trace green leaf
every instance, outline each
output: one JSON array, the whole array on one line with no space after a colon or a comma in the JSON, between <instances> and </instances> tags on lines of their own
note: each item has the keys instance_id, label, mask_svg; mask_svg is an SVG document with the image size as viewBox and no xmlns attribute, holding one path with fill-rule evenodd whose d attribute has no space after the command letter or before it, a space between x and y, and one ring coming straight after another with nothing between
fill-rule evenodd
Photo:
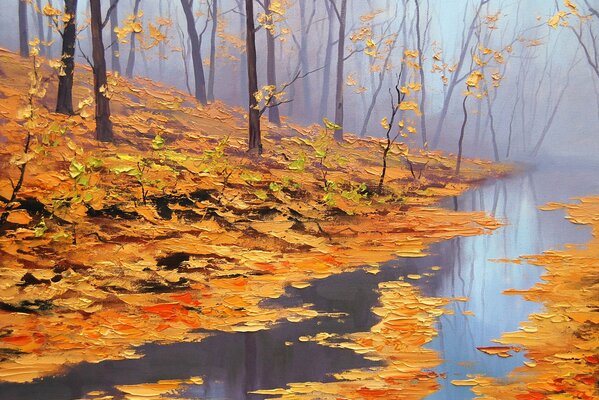
<instances>
[{"instance_id":1,"label":"green leaf","mask_svg":"<svg viewBox=\"0 0 599 400\"><path fill-rule=\"evenodd\" d=\"M335 181L327 180L325 190L327 192L333 192L337 190L338 188L338 187Z\"/></svg>"},{"instance_id":2,"label":"green leaf","mask_svg":"<svg viewBox=\"0 0 599 400\"><path fill-rule=\"evenodd\" d=\"M166 151L162 153L167 160L179 163L186 161L190 158L189 157L185 155L170 150L166 150Z\"/></svg>"},{"instance_id":3,"label":"green leaf","mask_svg":"<svg viewBox=\"0 0 599 400\"><path fill-rule=\"evenodd\" d=\"M165 143L165 141L160 135L156 135L154 139L152 141L152 148L155 150L159 150L163 148Z\"/></svg>"},{"instance_id":4,"label":"green leaf","mask_svg":"<svg viewBox=\"0 0 599 400\"><path fill-rule=\"evenodd\" d=\"M88 203L92 201L93 200L93 196L92 193L88 192L85 192L83 196L83 201L86 203Z\"/></svg>"},{"instance_id":5,"label":"green leaf","mask_svg":"<svg viewBox=\"0 0 599 400\"><path fill-rule=\"evenodd\" d=\"M336 204L334 198L334 194L331 192L327 192L323 197L323 201L329 206L335 206Z\"/></svg>"},{"instance_id":6,"label":"green leaf","mask_svg":"<svg viewBox=\"0 0 599 400\"><path fill-rule=\"evenodd\" d=\"M121 160L137 162L141 159L139 157L126 154L117 154L117 158L121 159Z\"/></svg>"},{"instance_id":7,"label":"green leaf","mask_svg":"<svg viewBox=\"0 0 599 400\"><path fill-rule=\"evenodd\" d=\"M261 182L262 180L262 176L259 174L254 174L247 172L243 172L240 174L240 178L249 183L254 182Z\"/></svg>"},{"instance_id":8,"label":"green leaf","mask_svg":"<svg viewBox=\"0 0 599 400\"><path fill-rule=\"evenodd\" d=\"M88 186L89 184L89 176L85 175L81 175L77 178L76 182L80 185L84 186Z\"/></svg>"},{"instance_id":9,"label":"green leaf","mask_svg":"<svg viewBox=\"0 0 599 400\"><path fill-rule=\"evenodd\" d=\"M63 239L67 239L71 237L70 236L68 233L62 232L60 232L52 236L52 240L54 241L58 241Z\"/></svg>"},{"instance_id":10,"label":"green leaf","mask_svg":"<svg viewBox=\"0 0 599 400\"><path fill-rule=\"evenodd\" d=\"M363 196L356 190L351 190L353 191L343 191L341 194L342 197L351 201L358 202L362 199Z\"/></svg>"},{"instance_id":11,"label":"green leaf","mask_svg":"<svg viewBox=\"0 0 599 400\"><path fill-rule=\"evenodd\" d=\"M290 163L288 167L290 170L299 171L303 171L305 167L305 159L302 157Z\"/></svg>"},{"instance_id":12,"label":"green leaf","mask_svg":"<svg viewBox=\"0 0 599 400\"><path fill-rule=\"evenodd\" d=\"M38 237L40 237L44 235L44 234L48 229L48 228L45 223L45 221L42 217L42 219L35 228L34 231L36 239Z\"/></svg>"},{"instance_id":13,"label":"green leaf","mask_svg":"<svg viewBox=\"0 0 599 400\"><path fill-rule=\"evenodd\" d=\"M328 119L329 118L324 117L323 119L323 123L324 123L326 128L330 130L341 130L342 128L340 125L336 124Z\"/></svg>"},{"instance_id":14,"label":"green leaf","mask_svg":"<svg viewBox=\"0 0 599 400\"><path fill-rule=\"evenodd\" d=\"M81 175L85 172L85 166L75 160L73 160L70 165L69 170L70 176L74 179L78 178Z\"/></svg>"},{"instance_id":15,"label":"green leaf","mask_svg":"<svg viewBox=\"0 0 599 400\"><path fill-rule=\"evenodd\" d=\"M102 160L94 157L91 157L87 159L87 166L93 169L98 169L102 167L104 163L103 162Z\"/></svg>"},{"instance_id":16,"label":"green leaf","mask_svg":"<svg viewBox=\"0 0 599 400\"><path fill-rule=\"evenodd\" d=\"M111 169L111 171L117 174L127 173L131 172L134 168L135 167L127 166L116 166Z\"/></svg>"},{"instance_id":17,"label":"green leaf","mask_svg":"<svg viewBox=\"0 0 599 400\"><path fill-rule=\"evenodd\" d=\"M283 188L279 184L275 182L271 182L269 185L269 189L273 192L278 192Z\"/></svg>"},{"instance_id":18,"label":"green leaf","mask_svg":"<svg viewBox=\"0 0 599 400\"><path fill-rule=\"evenodd\" d=\"M254 192L255 196L261 200L265 201L268 197L268 195L266 191L262 190L258 190Z\"/></svg>"}]
</instances>

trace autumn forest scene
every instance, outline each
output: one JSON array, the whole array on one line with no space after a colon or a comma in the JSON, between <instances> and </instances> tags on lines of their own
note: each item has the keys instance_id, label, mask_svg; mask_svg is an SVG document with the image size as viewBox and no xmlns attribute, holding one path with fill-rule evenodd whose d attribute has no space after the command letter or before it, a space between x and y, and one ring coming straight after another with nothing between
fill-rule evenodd
<instances>
[{"instance_id":1,"label":"autumn forest scene","mask_svg":"<svg viewBox=\"0 0 599 400\"><path fill-rule=\"evenodd\" d=\"M0 400L45 399L210 399L593 400L599 395L599 0L1 0L0 21Z\"/></svg>"}]
</instances>

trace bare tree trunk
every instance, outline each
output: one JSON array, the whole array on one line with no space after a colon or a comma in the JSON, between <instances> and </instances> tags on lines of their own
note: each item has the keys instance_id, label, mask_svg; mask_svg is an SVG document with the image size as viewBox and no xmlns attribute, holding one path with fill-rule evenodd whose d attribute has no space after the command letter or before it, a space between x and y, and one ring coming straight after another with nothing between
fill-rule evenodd
<instances>
[{"instance_id":1,"label":"bare tree trunk","mask_svg":"<svg viewBox=\"0 0 599 400\"><path fill-rule=\"evenodd\" d=\"M276 65L275 42L275 38L271 30L265 29L266 33L267 55L267 85L277 86ZM277 105L273 105L272 107L269 107L268 114L270 122L280 126L281 125L279 109ZM270 9L271 0L265 0L264 3L265 9L265 13L270 16L273 12Z\"/></svg>"},{"instance_id":2,"label":"bare tree trunk","mask_svg":"<svg viewBox=\"0 0 599 400\"><path fill-rule=\"evenodd\" d=\"M492 103L489 94L487 94L486 99L487 107L489 118L493 149L494 159L496 162L500 162L500 158L499 151L497 141L497 134L495 129L495 125L493 111Z\"/></svg>"},{"instance_id":3,"label":"bare tree trunk","mask_svg":"<svg viewBox=\"0 0 599 400\"><path fill-rule=\"evenodd\" d=\"M103 18L101 8L101 0L90 0L91 16L91 26L93 50L93 57L94 91L96 107L96 134L97 140L105 142L113 142L113 134L112 123L110 119L110 105L109 98L101 91L107 87L107 80L105 54L105 50L102 35L102 30Z\"/></svg>"},{"instance_id":4,"label":"bare tree trunk","mask_svg":"<svg viewBox=\"0 0 599 400\"><path fill-rule=\"evenodd\" d=\"M214 92L215 80L215 74L216 52L216 41L218 22L218 0L212 0L211 15L212 13L212 23L210 47L210 64L209 69L208 92L208 100L212 102L215 100Z\"/></svg>"},{"instance_id":5,"label":"bare tree trunk","mask_svg":"<svg viewBox=\"0 0 599 400\"><path fill-rule=\"evenodd\" d=\"M193 0L181 0L181 1L186 18L188 33L191 43L191 51L194 73L195 97L203 104L207 104L206 85L202 59L201 50L201 45L195 24L195 20L193 12Z\"/></svg>"},{"instance_id":6,"label":"bare tree trunk","mask_svg":"<svg viewBox=\"0 0 599 400\"><path fill-rule=\"evenodd\" d=\"M306 6L307 0L299 2L300 8L300 19L301 33L299 53L301 66L301 70L305 73L309 71L308 50L308 36L312 23L314 12L308 20L306 18ZM303 111L305 116L308 116L311 104L310 99L309 79L303 79L302 83Z\"/></svg>"},{"instance_id":7,"label":"bare tree trunk","mask_svg":"<svg viewBox=\"0 0 599 400\"><path fill-rule=\"evenodd\" d=\"M466 104L469 96L465 95L462 105L464 118L463 118L458 145L458 151L456 169L456 175L459 175L461 166L463 149L463 142L465 134L465 129L467 124L468 118L468 113Z\"/></svg>"},{"instance_id":8,"label":"bare tree trunk","mask_svg":"<svg viewBox=\"0 0 599 400\"><path fill-rule=\"evenodd\" d=\"M240 51L239 70L239 79L240 89L239 94L244 93L248 86L247 77L248 77L247 70L247 57L246 52ZM236 0L238 10L239 20L239 32L244 32L246 23L244 14L245 12L245 0ZM246 96L240 96L243 100ZM242 103L243 106L247 105Z\"/></svg>"},{"instance_id":9,"label":"bare tree trunk","mask_svg":"<svg viewBox=\"0 0 599 400\"><path fill-rule=\"evenodd\" d=\"M262 153L260 118L258 107L258 103L254 94L258 91L257 70L257 60L255 40L255 29L253 0L245 0L246 6L246 43L247 55L248 77L249 112L249 151L252 152Z\"/></svg>"},{"instance_id":10,"label":"bare tree trunk","mask_svg":"<svg viewBox=\"0 0 599 400\"><path fill-rule=\"evenodd\" d=\"M27 9L27 4L26 0L19 0L18 7L19 29L19 39L20 55L23 57L29 57L28 32Z\"/></svg>"},{"instance_id":11,"label":"bare tree trunk","mask_svg":"<svg viewBox=\"0 0 599 400\"><path fill-rule=\"evenodd\" d=\"M59 76L56 112L67 115L74 115L73 106L72 93L75 58L74 59L77 32L76 31L76 26L77 0L65 0L64 9L65 15L71 16L69 20L65 24L63 35L62 48L62 55L61 59L64 66L64 75Z\"/></svg>"},{"instance_id":12,"label":"bare tree trunk","mask_svg":"<svg viewBox=\"0 0 599 400\"><path fill-rule=\"evenodd\" d=\"M193 93L190 86L189 77L188 59L189 57L188 45L186 45L186 39L184 34L177 21L177 26L182 52L181 50L181 55L183 63L185 75L184 75L186 87L189 94L193 96Z\"/></svg>"},{"instance_id":13,"label":"bare tree trunk","mask_svg":"<svg viewBox=\"0 0 599 400\"><path fill-rule=\"evenodd\" d=\"M344 65L345 35L347 8L347 0L341 0L341 8L338 13L339 27L338 43L337 64L336 91L335 124L342 128L337 130L334 133L335 140L339 141L343 140L344 108L343 92L344 90Z\"/></svg>"},{"instance_id":14,"label":"bare tree trunk","mask_svg":"<svg viewBox=\"0 0 599 400\"><path fill-rule=\"evenodd\" d=\"M566 80L557 97L554 106L549 114L549 118L544 126L540 136L538 140L531 153L533 157L537 156L550 129L553 124L555 117L558 113L558 110L562 101L564 97L565 91L569 88L570 76L572 71L577 63L573 63L570 68L567 74Z\"/></svg>"},{"instance_id":15,"label":"bare tree trunk","mask_svg":"<svg viewBox=\"0 0 599 400\"><path fill-rule=\"evenodd\" d=\"M421 115L420 117L421 121L420 128L421 130L422 144L424 148L428 147L425 106L426 104L426 87L424 71L423 60L423 48L421 36L420 19L420 9L419 0L415 0L416 12L416 25L417 41L417 45L419 64L419 69L421 89L420 106Z\"/></svg>"},{"instance_id":16,"label":"bare tree trunk","mask_svg":"<svg viewBox=\"0 0 599 400\"><path fill-rule=\"evenodd\" d=\"M480 0L480 2L473 17L465 37L463 36L462 46L460 56L456 67L448 86L446 94L444 97L443 105L433 140L431 144L433 148L438 145L445 120L447 116L452 96L456 86L462 78L460 76L464 62L470 48L470 43L474 34L475 30L483 5L487 4L490 0Z\"/></svg>"},{"instance_id":17,"label":"bare tree trunk","mask_svg":"<svg viewBox=\"0 0 599 400\"><path fill-rule=\"evenodd\" d=\"M158 58L159 80L162 81L164 80L164 65L166 57L165 52L165 42L163 39L158 45ZM161 0L159 2L159 15L165 15L163 7L163 1ZM169 3L167 17L170 21L171 18L170 7Z\"/></svg>"},{"instance_id":18,"label":"bare tree trunk","mask_svg":"<svg viewBox=\"0 0 599 400\"><path fill-rule=\"evenodd\" d=\"M114 7L113 8L110 15L110 24L111 30L110 35L111 45L110 43L111 55L111 63L112 71L121 74L120 55L120 51L118 39L115 30L118 26L118 5L113 5L120 0L112 0L110 5Z\"/></svg>"},{"instance_id":19,"label":"bare tree trunk","mask_svg":"<svg viewBox=\"0 0 599 400\"><path fill-rule=\"evenodd\" d=\"M53 58L52 57L52 49L53 35L52 24L47 24L47 28L45 37L48 43L48 45L46 51L46 57L49 59ZM48 4L52 7L53 6L52 1L53 0L48 0Z\"/></svg>"},{"instance_id":20,"label":"bare tree trunk","mask_svg":"<svg viewBox=\"0 0 599 400\"><path fill-rule=\"evenodd\" d=\"M325 2L328 18L328 30L324 64L323 75L323 81L322 88L319 111L319 120L320 120L327 115L329 98L331 66L333 45L333 20L334 12L329 2Z\"/></svg>"},{"instance_id":21,"label":"bare tree trunk","mask_svg":"<svg viewBox=\"0 0 599 400\"><path fill-rule=\"evenodd\" d=\"M45 56L46 54L46 47L44 43L46 41L45 37L43 17L42 10L41 0L36 0L36 7L38 11L35 13L37 18L37 23L38 37L42 43L42 46L40 46L40 55ZM35 11L35 6L34 9Z\"/></svg>"},{"instance_id":22,"label":"bare tree trunk","mask_svg":"<svg viewBox=\"0 0 599 400\"><path fill-rule=\"evenodd\" d=\"M126 76L130 78L133 76L133 73L136 56L135 49L135 43L136 31L132 31L130 39L130 47L129 54L126 67ZM137 17L139 8L140 0L135 0L134 9L133 13L136 19Z\"/></svg>"}]
</instances>

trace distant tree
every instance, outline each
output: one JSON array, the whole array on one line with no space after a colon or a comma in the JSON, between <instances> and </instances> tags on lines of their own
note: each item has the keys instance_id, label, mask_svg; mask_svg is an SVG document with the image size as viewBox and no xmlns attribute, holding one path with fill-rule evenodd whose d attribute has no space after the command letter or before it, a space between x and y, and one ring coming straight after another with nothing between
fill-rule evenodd
<instances>
[{"instance_id":1,"label":"distant tree","mask_svg":"<svg viewBox=\"0 0 599 400\"><path fill-rule=\"evenodd\" d=\"M20 55L23 57L29 57L28 33L27 12L27 0L18 0L18 8L19 30L19 41Z\"/></svg>"},{"instance_id":2,"label":"distant tree","mask_svg":"<svg viewBox=\"0 0 599 400\"><path fill-rule=\"evenodd\" d=\"M121 73L120 56L120 49L117 34L115 30L118 26L118 5L116 4L119 0L111 0L111 5L114 5L112 11L110 15L110 38L111 42L109 46L111 50L111 67L113 72Z\"/></svg>"},{"instance_id":3,"label":"distant tree","mask_svg":"<svg viewBox=\"0 0 599 400\"><path fill-rule=\"evenodd\" d=\"M191 44L191 53L194 71L195 91L195 97L203 104L207 103L206 85L201 50L201 36L197 33L196 24L193 11L194 0L181 0L181 2L186 19L188 33ZM206 31L207 23L202 33L202 34Z\"/></svg>"},{"instance_id":4,"label":"distant tree","mask_svg":"<svg viewBox=\"0 0 599 400\"><path fill-rule=\"evenodd\" d=\"M371 64L370 68L373 73L372 80L372 85L374 89L371 100L366 112L360 133L361 138L365 136L371 118L376 106L379 95L385 80L386 74L392 67L391 59L401 32L405 26L406 18L405 12L396 34L392 34L389 38L384 37L377 43L372 42L375 50L371 53ZM387 24L383 26L383 35L391 26L397 17L399 5L395 6L395 15ZM385 58L382 66L374 63L381 58ZM378 84L374 75L374 71L378 71ZM405 80L402 75L400 73L400 79Z\"/></svg>"},{"instance_id":5,"label":"distant tree","mask_svg":"<svg viewBox=\"0 0 599 400\"><path fill-rule=\"evenodd\" d=\"M309 71L309 60L308 55L311 43L308 40L311 29L312 28L316 10L316 6L315 1L312 1L312 11L307 19L306 5L309 0L299 1L300 9L300 19L301 35L299 49L299 55L301 67L301 70L305 73ZM305 114L308 114L311 108L311 102L310 79L302 79L303 110Z\"/></svg>"},{"instance_id":6,"label":"distant tree","mask_svg":"<svg viewBox=\"0 0 599 400\"><path fill-rule=\"evenodd\" d=\"M110 101L107 94L108 86L105 56L105 49L103 41L102 32L103 28L108 21L103 20L101 8L101 0L90 0L91 25L92 41L93 74L94 78L95 115L96 125L96 137L98 141L109 142L113 141L113 128L111 120Z\"/></svg>"},{"instance_id":7,"label":"distant tree","mask_svg":"<svg viewBox=\"0 0 599 400\"><path fill-rule=\"evenodd\" d=\"M218 0L212 0L209 6L209 12L212 23L210 41L210 63L209 68L208 91L208 101L214 101L215 99L214 91L215 83L216 61L216 40L218 25Z\"/></svg>"},{"instance_id":8,"label":"distant tree","mask_svg":"<svg viewBox=\"0 0 599 400\"><path fill-rule=\"evenodd\" d=\"M130 46L129 53L127 61L126 70L126 76L130 78L133 76L133 72L136 58L135 47L135 39L137 34L136 30L132 30L130 40ZM135 0L133 14L134 12L134 18L137 18L139 11L140 0Z\"/></svg>"},{"instance_id":9,"label":"distant tree","mask_svg":"<svg viewBox=\"0 0 599 400\"><path fill-rule=\"evenodd\" d=\"M420 119L420 126L422 142L423 147L428 147L428 143L425 108L426 102L426 84L424 70L424 56L423 56L426 38L430 22L430 18L428 15L429 7L427 7L427 16L426 25L424 31L421 28L421 17L420 0L414 0L416 9L416 25L417 45L420 81L421 88L420 107L421 112Z\"/></svg>"},{"instance_id":10,"label":"distant tree","mask_svg":"<svg viewBox=\"0 0 599 400\"><path fill-rule=\"evenodd\" d=\"M458 60L451 76L448 80L442 107L439 118L431 144L433 148L438 145L454 92L457 86L468 77L471 71L463 72L463 67L467 59L468 53L471 47L471 43L477 26L479 24L481 12L483 8L491 0L477 0L477 5L473 16L469 24L463 26L462 38ZM468 1L464 9L464 15L466 15L469 7Z\"/></svg>"},{"instance_id":11,"label":"distant tree","mask_svg":"<svg viewBox=\"0 0 599 400\"><path fill-rule=\"evenodd\" d=\"M318 119L320 120L327 115L329 99L330 83L330 75L333 46L333 39L334 27L333 22L334 12L332 6L329 2L325 2L325 6L327 13L328 27L325 51L323 74L323 78Z\"/></svg>"},{"instance_id":12,"label":"distant tree","mask_svg":"<svg viewBox=\"0 0 599 400\"><path fill-rule=\"evenodd\" d=\"M272 22L273 14L271 7L271 0L264 0L264 8L266 17L270 25L270 29L265 29L266 34L267 54L267 84L276 87L277 83L276 65L275 42L275 35L273 21ZM268 114L269 112L269 121L277 125L281 125L280 114L278 106L269 107Z\"/></svg>"},{"instance_id":13,"label":"distant tree","mask_svg":"<svg viewBox=\"0 0 599 400\"><path fill-rule=\"evenodd\" d=\"M56 112L68 115L74 114L73 108L72 93L74 69L75 65L75 48L77 33L76 28L77 0L65 0L64 3L63 31L59 31L62 37L62 54L61 59L63 67L63 72L59 74L59 79L57 101Z\"/></svg>"},{"instance_id":14,"label":"distant tree","mask_svg":"<svg viewBox=\"0 0 599 400\"><path fill-rule=\"evenodd\" d=\"M47 24L45 38L48 44L47 46L46 53L46 57L49 59L53 58L52 57L52 53L53 33L53 29L52 24ZM52 0L48 0L46 4L53 8L53 2Z\"/></svg>"},{"instance_id":15,"label":"distant tree","mask_svg":"<svg viewBox=\"0 0 599 400\"><path fill-rule=\"evenodd\" d=\"M344 89L344 74L345 52L345 35L346 27L347 5L347 0L341 0L340 8L335 4L335 0L329 0L334 10L339 22L338 47L337 58L336 85L335 119L335 123L340 129L334 131L334 136L337 141L343 141L344 103L343 97Z\"/></svg>"},{"instance_id":16,"label":"distant tree","mask_svg":"<svg viewBox=\"0 0 599 400\"><path fill-rule=\"evenodd\" d=\"M39 39L41 43L40 50L40 55L44 56L46 52L46 43L44 28L43 14L42 11L41 0L36 0L35 5L32 4L34 11L34 15L36 15L37 23L37 34Z\"/></svg>"},{"instance_id":17,"label":"distant tree","mask_svg":"<svg viewBox=\"0 0 599 400\"><path fill-rule=\"evenodd\" d=\"M246 28L246 42L247 64L248 73L249 117L249 140L248 147L250 152L262 153L261 131L260 122L260 112L258 108L258 101L255 94L258 93L257 68L257 60L255 38L254 5L252 0L245 0Z\"/></svg>"}]
</instances>

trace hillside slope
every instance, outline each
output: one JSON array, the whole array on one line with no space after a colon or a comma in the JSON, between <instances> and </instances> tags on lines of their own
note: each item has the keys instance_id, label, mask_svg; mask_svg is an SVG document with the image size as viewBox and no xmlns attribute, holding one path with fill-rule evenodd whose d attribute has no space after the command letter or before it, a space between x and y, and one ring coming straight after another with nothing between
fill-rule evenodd
<instances>
[{"instance_id":1,"label":"hillside slope","mask_svg":"<svg viewBox=\"0 0 599 400\"><path fill-rule=\"evenodd\" d=\"M0 196L10 198L20 165L27 164L23 186L14 204L0 203L9 216L0 236L0 380L22 382L61 372L68 364L141 357L133 348L144 343L202 340L197 330L250 331L266 329L281 320L298 321L318 315L308 305L287 309L263 308L260 301L282 295L287 284L303 288L311 280L368 264L373 265L399 256L418 257L433 242L461 235L476 235L496 228L498 223L484 214L454 212L433 206L443 197L457 195L476 183L505 173L507 168L467 159L458 178L453 175L455 160L440 153L412 151L400 144L391 151L384 193L374 193L381 172L382 141L350 137L340 145L330 140L330 133L318 126L265 126L264 156L249 156L246 151L244 112L217 102L202 108L191 96L147 79L111 77L110 92L116 143L97 143L93 137L94 124L90 69L77 66L74 103L79 103L78 116L68 117L52 113L56 89L56 72L46 65L40 71L47 85L43 98L36 100L33 118L23 118L32 62L0 49L0 143ZM28 130L31 134L31 152L22 154ZM427 327L425 338L414 343L424 344L432 335Z\"/></svg>"}]
</instances>

